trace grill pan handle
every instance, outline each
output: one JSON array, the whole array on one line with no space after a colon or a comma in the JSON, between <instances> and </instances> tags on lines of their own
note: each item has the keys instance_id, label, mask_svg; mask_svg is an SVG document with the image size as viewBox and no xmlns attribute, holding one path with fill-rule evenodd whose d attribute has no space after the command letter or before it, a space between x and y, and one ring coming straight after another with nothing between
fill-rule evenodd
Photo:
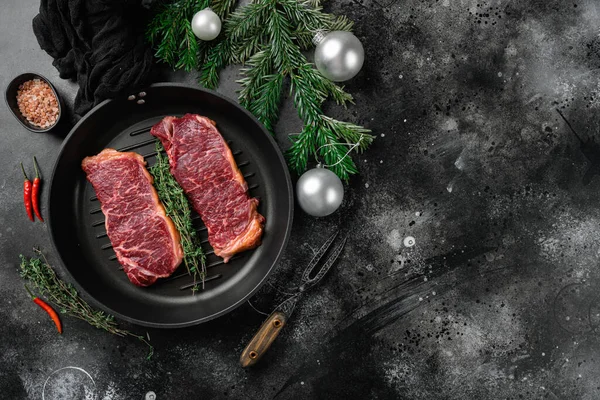
<instances>
[{"instance_id":1,"label":"grill pan handle","mask_svg":"<svg viewBox=\"0 0 600 400\"><path fill-rule=\"evenodd\" d=\"M243 368L255 365L268 349L279 334L281 330L285 325L288 318L286 314L280 311L274 311L261 326L257 332L241 354L240 363Z\"/></svg>"}]
</instances>

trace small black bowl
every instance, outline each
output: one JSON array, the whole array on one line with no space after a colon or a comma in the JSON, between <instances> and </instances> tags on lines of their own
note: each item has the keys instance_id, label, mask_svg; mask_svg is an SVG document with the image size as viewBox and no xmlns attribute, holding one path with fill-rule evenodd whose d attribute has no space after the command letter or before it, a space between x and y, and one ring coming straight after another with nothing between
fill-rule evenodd
<instances>
[{"instance_id":1,"label":"small black bowl","mask_svg":"<svg viewBox=\"0 0 600 400\"><path fill-rule=\"evenodd\" d=\"M21 123L25 128L33 132L41 133L50 131L52 129L57 126L62 115L61 99L52 83L44 77L35 73L23 73L12 80L8 85L5 92L5 99L9 108L13 114ZM41 128L29 122L22 114L19 109L17 102L17 92L21 84L32 79L39 79L47 83L48 83L57 99L58 107L58 117L54 124L46 128Z\"/></svg>"}]
</instances>

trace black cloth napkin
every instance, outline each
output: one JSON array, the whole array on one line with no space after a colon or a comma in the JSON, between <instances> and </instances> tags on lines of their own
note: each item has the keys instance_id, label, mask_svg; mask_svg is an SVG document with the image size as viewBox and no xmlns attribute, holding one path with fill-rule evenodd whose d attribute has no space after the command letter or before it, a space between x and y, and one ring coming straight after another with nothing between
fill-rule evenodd
<instances>
[{"instance_id":1,"label":"black cloth napkin","mask_svg":"<svg viewBox=\"0 0 600 400\"><path fill-rule=\"evenodd\" d=\"M73 79L77 81L80 88L75 99L74 110L80 117L103 100L120 95L127 95L142 88L151 82L153 74L153 53L143 34L146 24L148 11L141 0L41 0L39 13L33 20L33 30L40 46L44 50L54 59L53 63L63 79Z\"/></svg>"}]
</instances>

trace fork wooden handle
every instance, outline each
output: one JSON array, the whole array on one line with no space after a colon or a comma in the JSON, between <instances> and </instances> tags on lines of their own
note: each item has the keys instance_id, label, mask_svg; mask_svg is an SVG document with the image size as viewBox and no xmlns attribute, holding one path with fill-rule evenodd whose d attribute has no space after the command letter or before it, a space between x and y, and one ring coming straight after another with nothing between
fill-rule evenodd
<instances>
[{"instance_id":1,"label":"fork wooden handle","mask_svg":"<svg viewBox=\"0 0 600 400\"><path fill-rule=\"evenodd\" d=\"M265 321L241 354L240 363L242 367L248 367L256 364L269 348L280 332L285 325L287 318L285 314L279 311L275 311Z\"/></svg>"}]
</instances>

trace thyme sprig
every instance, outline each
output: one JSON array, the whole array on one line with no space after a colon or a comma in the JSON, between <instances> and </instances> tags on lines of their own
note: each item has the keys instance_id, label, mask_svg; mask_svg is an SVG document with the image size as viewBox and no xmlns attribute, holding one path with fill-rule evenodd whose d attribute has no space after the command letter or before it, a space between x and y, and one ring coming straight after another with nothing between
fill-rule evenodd
<instances>
[{"instance_id":1,"label":"thyme sprig","mask_svg":"<svg viewBox=\"0 0 600 400\"><path fill-rule=\"evenodd\" d=\"M156 164L149 168L149 172L153 176L154 182L159 198L165 207L167 215L171 218L181 237L181 243L184 255L183 260L189 274L193 277L194 281L193 292L198 290L197 280L202 280L202 288L204 288L204 282L206 275L206 264L205 255L201 247L199 238L192 224L191 213L191 208L183 190L176 181L170 172L170 166L168 158L164 153L164 148L157 139L156 145L157 157Z\"/></svg>"},{"instance_id":2,"label":"thyme sprig","mask_svg":"<svg viewBox=\"0 0 600 400\"><path fill-rule=\"evenodd\" d=\"M154 348L144 336L136 334L121 328L111 315L93 308L83 299L79 295L76 289L70 284L65 282L58 277L42 252L38 249L34 249L36 257L28 258L20 254L20 275L31 282L39 293L47 298L61 313L72 316L84 321L97 328L121 337L130 336L135 338L146 344L149 348L147 359L151 358L154 352Z\"/></svg>"}]
</instances>

